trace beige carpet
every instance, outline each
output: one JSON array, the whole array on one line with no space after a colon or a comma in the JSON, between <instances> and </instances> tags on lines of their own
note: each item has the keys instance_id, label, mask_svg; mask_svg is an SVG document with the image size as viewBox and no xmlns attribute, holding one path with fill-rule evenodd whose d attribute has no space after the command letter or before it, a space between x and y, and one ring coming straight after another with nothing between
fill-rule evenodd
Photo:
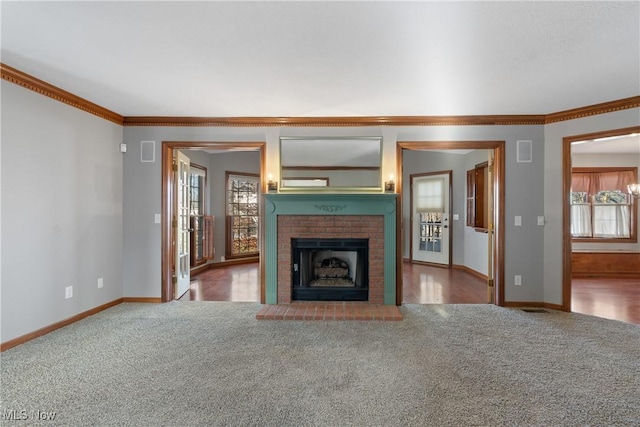
<instances>
[{"instance_id":1,"label":"beige carpet","mask_svg":"<svg viewBox=\"0 0 640 427\"><path fill-rule=\"evenodd\" d=\"M177 302L165 304L123 304L1 354L3 425L38 425L37 415L55 413L55 423L42 421L42 425L85 426L93 425L176 426L232 425L244 426L637 426L640 422L640 326L562 312L530 313L488 305L409 305L400 307L405 320L394 322L352 322L259 321L254 318L261 306L253 303ZM10 421L10 414L26 414L27 421Z\"/></svg>"}]
</instances>

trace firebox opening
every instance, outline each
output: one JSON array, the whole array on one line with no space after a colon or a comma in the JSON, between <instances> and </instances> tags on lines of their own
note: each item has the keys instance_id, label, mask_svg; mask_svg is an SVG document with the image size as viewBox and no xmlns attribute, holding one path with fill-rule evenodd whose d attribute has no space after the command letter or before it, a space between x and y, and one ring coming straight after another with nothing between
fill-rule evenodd
<instances>
[{"instance_id":1,"label":"firebox opening","mask_svg":"<svg viewBox=\"0 0 640 427\"><path fill-rule=\"evenodd\" d=\"M292 275L292 299L297 300L322 301L368 301L368 239L303 239L292 239L293 270Z\"/></svg>"}]
</instances>

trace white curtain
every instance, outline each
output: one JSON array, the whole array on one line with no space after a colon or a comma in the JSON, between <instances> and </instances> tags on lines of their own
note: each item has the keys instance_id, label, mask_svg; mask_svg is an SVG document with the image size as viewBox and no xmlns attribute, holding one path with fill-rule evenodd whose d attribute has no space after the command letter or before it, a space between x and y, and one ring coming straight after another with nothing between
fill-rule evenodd
<instances>
[{"instance_id":1,"label":"white curtain","mask_svg":"<svg viewBox=\"0 0 640 427\"><path fill-rule=\"evenodd\" d=\"M444 212L444 178L428 178L430 179L417 180L416 183L417 187L416 210L419 213L436 212L440 213Z\"/></svg>"},{"instance_id":2,"label":"white curtain","mask_svg":"<svg viewBox=\"0 0 640 427\"><path fill-rule=\"evenodd\" d=\"M630 238L630 212L629 205L594 205L593 236L600 238Z\"/></svg>"},{"instance_id":3,"label":"white curtain","mask_svg":"<svg viewBox=\"0 0 640 427\"><path fill-rule=\"evenodd\" d=\"M571 207L571 237L592 237L591 205L589 204L573 204Z\"/></svg>"}]
</instances>

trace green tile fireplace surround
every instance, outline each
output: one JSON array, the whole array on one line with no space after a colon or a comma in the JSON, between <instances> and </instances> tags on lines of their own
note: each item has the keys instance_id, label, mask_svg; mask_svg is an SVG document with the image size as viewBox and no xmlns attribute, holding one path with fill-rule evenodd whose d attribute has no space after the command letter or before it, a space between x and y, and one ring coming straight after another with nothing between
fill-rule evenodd
<instances>
[{"instance_id":1,"label":"green tile fireplace surround","mask_svg":"<svg viewBox=\"0 0 640 427\"><path fill-rule=\"evenodd\" d=\"M264 208L266 221L265 228L265 303L270 304L278 304L278 298L278 215L376 215L384 217L384 305L395 305L396 301L396 194L342 194L320 193L308 194L276 193L264 195L265 199Z\"/></svg>"}]
</instances>

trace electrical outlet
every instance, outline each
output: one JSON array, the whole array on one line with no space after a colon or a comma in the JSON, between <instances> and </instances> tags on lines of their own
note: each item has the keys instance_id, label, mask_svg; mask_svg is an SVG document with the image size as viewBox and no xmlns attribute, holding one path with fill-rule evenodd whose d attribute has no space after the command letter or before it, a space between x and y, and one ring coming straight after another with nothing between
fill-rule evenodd
<instances>
[{"instance_id":1,"label":"electrical outlet","mask_svg":"<svg viewBox=\"0 0 640 427\"><path fill-rule=\"evenodd\" d=\"M224 262L225 260L225 256L221 256L221 262Z\"/></svg>"},{"instance_id":2,"label":"electrical outlet","mask_svg":"<svg viewBox=\"0 0 640 427\"><path fill-rule=\"evenodd\" d=\"M516 275L515 274L514 283L517 286L522 286L521 275Z\"/></svg>"},{"instance_id":3,"label":"electrical outlet","mask_svg":"<svg viewBox=\"0 0 640 427\"><path fill-rule=\"evenodd\" d=\"M103 278L101 277L102 278L98 278L97 285L98 288L103 288Z\"/></svg>"},{"instance_id":4,"label":"electrical outlet","mask_svg":"<svg viewBox=\"0 0 640 427\"><path fill-rule=\"evenodd\" d=\"M73 297L73 286L69 286L65 287L65 299L68 299Z\"/></svg>"}]
</instances>

